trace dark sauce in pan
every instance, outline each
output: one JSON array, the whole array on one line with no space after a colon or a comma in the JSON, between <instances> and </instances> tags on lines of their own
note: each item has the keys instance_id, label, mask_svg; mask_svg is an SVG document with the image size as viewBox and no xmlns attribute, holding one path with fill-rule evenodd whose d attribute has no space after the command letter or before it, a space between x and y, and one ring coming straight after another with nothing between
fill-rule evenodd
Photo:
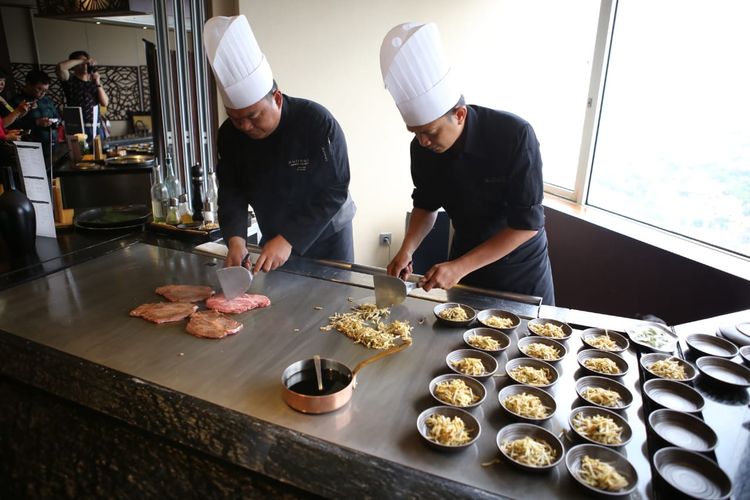
<instances>
[{"instance_id":1,"label":"dark sauce in pan","mask_svg":"<svg viewBox=\"0 0 750 500\"><path fill-rule=\"evenodd\" d=\"M337 393L349 385L350 381L350 377L338 371L331 369L322 369L322 376L323 390L319 392L315 370L304 370L298 373L293 377L296 382L288 388L292 391L299 394L311 396L322 396Z\"/></svg>"}]
</instances>

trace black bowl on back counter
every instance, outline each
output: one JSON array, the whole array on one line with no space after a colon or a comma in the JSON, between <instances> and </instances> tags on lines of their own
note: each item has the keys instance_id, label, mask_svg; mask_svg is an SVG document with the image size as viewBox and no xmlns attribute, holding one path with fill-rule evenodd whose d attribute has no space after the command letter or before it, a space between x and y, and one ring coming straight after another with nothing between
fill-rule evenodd
<instances>
[{"instance_id":1,"label":"black bowl on back counter","mask_svg":"<svg viewBox=\"0 0 750 500\"><path fill-rule=\"evenodd\" d=\"M705 401L702 395L697 391L688 385L674 380L658 378L654 378L646 381L643 385L643 393L655 406L689 413L696 413L701 411L705 405Z\"/></svg>"},{"instance_id":2,"label":"black bowl on back counter","mask_svg":"<svg viewBox=\"0 0 750 500\"><path fill-rule=\"evenodd\" d=\"M643 368L648 374L651 377L661 378L671 380L676 380L680 382L689 382L693 380L697 377L697 372L692 364L678 357L662 353L649 353L641 356L640 363ZM684 370L685 378L679 379L665 376L664 372L660 371L655 372L653 368L655 363L669 360L674 361Z\"/></svg>"},{"instance_id":3,"label":"black bowl on back counter","mask_svg":"<svg viewBox=\"0 0 750 500\"><path fill-rule=\"evenodd\" d=\"M744 364L747 366L750 366L750 345L746 346L744 346L739 349L739 352Z\"/></svg>"},{"instance_id":4,"label":"black bowl on back counter","mask_svg":"<svg viewBox=\"0 0 750 500\"><path fill-rule=\"evenodd\" d=\"M696 362L696 365L702 374L710 379L714 382L736 389L742 389L750 387L750 369L742 365L727 359L711 356L700 357Z\"/></svg>"},{"instance_id":5,"label":"black bowl on back counter","mask_svg":"<svg viewBox=\"0 0 750 500\"><path fill-rule=\"evenodd\" d=\"M713 429L702 420L689 414L669 409L659 409L650 413L648 417L649 425L656 435L670 445L702 453L711 451L718 445L718 437Z\"/></svg>"},{"instance_id":6,"label":"black bowl on back counter","mask_svg":"<svg viewBox=\"0 0 750 500\"><path fill-rule=\"evenodd\" d=\"M633 402L633 396L629 389L624 385L610 378L598 376L586 376L579 378L576 382L576 393L585 401L592 405L611 410L623 410L629 407ZM590 388L616 392L619 396L619 401L610 406L604 403L605 394L598 397L594 395L588 394L586 390Z\"/></svg>"},{"instance_id":7,"label":"black bowl on back counter","mask_svg":"<svg viewBox=\"0 0 750 500\"><path fill-rule=\"evenodd\" d=\"M517 344L519 352L521 356L536 359L540 359L549 363L556 363L562 360L567 355L567 349L564 344L555 340L549 338L536 336L528 336L519 339ZM530 355L527 350L531 344L542 344L557 350L561 355L555 359L546 359Z\"/></svg>"},{"instance_id":8,"label":"black bowl on back counter","mask_svg":"<svg viewBox=\"0 0 750 500\"><path fill-rule=\"evenodd\" d=\"M439 406L430 408L422 412L418 417L417 422L417 426L419 433L429 446L442 451L458 451L466 449L476 442L481 433L481 426L478 420L468 412L462 409L445 406ZM441 415L452 419L458 417L464 422L465 428L471 440L465 443L458 445L453 445L441 444L429 437L429 428L426 422L433 415Z\"/></svg>"},{"instance_id":9,"label":"black bowl on back counter","mask_svg":"<svg viewBox=\"0 0 750 500\"><path fill-rule=\"evenodd\" d=\"M476 318L476 311L470 306L463 304L448 302L447 303L439 304L434 307L433 311L438 321L443 323L443 324L456 327L467 326L473 322ZM444 318L441 314L445 311L459 306L466 313L467 319L456 320Z\"/></svg>"},{"instance_id":10,"label":"black bowl on back counter","mask_svg":"<svg viewBox=\"0 0 750 500\"><path fill-rule=\"evenodd\" d=\"M510 337L501 331L495 329L482 327L470 329L464 332L463 337L464 342L472 349L476 349L480 351L485 352L494 356L498 356L509 347L510 347L511 341ZM472 343L472 338L476 337L489 337L500 344L498 349L486 349Z\"/></svg>"},{"instance_id":11,"label":"black bowl on back counter","mask_svg":"<svg viewBox=\"0 0 750 500\"><path fill-rule=\"evenodd\" d=\"M618 353L622 352L628 349L629 345L628 339L623 335L617 332L605 329L597 328L589 328L582 331L581 335L581 339L585 345L595 349L598 349ZM601 341L596 339L606 338L607 337L614 343L614 347L601 347L596 343Z\"/></svg>"},{"instance_id":12,"label":"black bowl on back counter","mask_svg":"<svg viewBox=\"0 0 750 500\"><path fill-rule=\"evenodd\" d=\"M471 410L479 406L486 398L486 390L482 383L477 380L465 375L451 374L446 374L435 377L429 384L429 390L432 396L441 404L459 408ZM436 394L438 384L451 381L452 380L459 380L469 387L472 392L477 399L475 402L462 406L443 399Z\"/></svg>"},{"instance_id":13,"label":"black bowl on back counter","mask_svg":"<svg viewBox=\"0 0 750 500\"><path fill-rule=\"evenodd\" d=\"M603 496L624 496L633 492L637 485L638 481L638 476L635 469L625 456L610 448L594 444L580 444L569 449L566 456L566 466L571 476L585 489ZM581 475L582 466L581 465L582 460L587 456L592 459L596 459L613 467L626 481L627 485L619 490L611 491L596 487L587 483Z\"/></svg>"},{"instance_id":14,"label":"black bowl on back counter","mask_svg":"<svg viewBox=\"0 0 750 500\"><path fill-rule=\"evenodd\" d=\"M692 498L709 499L725 499L730 497L732 490L732 482L723 470L712 460L699 453L675 447L666 447L657 451L653 457L653 463L659 477L678 493ZM669 496L672 492L664 491Z\"/></svg>"},{"instance_id":15,"label":"black bowl on back counter","mask_svg":"<svg viewBox=\"0 0 750 500\"><path fill-rule=\"evenodd\" d=\"M584 370L593 374L608 377L622 377L627 373L629 368L627 361L619 355L606 351L595 349L587 349L579 352L577 356L578 363ZM613 362L619 372L611 372L601 371L587 365L587 362L598 359L605 359Z\"/></svg>"},{"instance_id":16,"label":"black bowl on back counter","mask_svg":"<svg viewBox=\"0 0 750 500\"><path fill-rule=\"evenodd\" d=\"M446 357L446 363L450 369L456 373L469 376L477 379L490 377L492 375L497 371L498 365L497 361L494 357L487 353L473 349L460 349L451 352ZM462 372L453 364L467 358L478 359L481 361L485 371L481 374L475 375Z\"/></svg>"},{"instance_id":17,"label":"black bowl on back counter","mask_svg":"<svg viewBox=\"0 0 750 500\"><path fill-rule=\"evenodd\" d=\"M497 309L486 309L477 313L477 320L483 325L489 328L492 328L500 330L506 333L511 333L520 325L521 321L518 316L508 311ZM496 326L496 319L493 318L500 318L500 320L508 320L513 322L508 326Z\"/></svg>"},{"instance_id":18,"label":"black bowl on back counter","mask_svg":"<svg viewBox=\"0 0 750 500\"><path fill-rule=\"evenodd\" d=\"M496 439L496 443L503 457L513 465L527 471L534 472L548 472L554 469L564 457L564 448L562 443L553 433L546 429L537 425L528 423L515 423L504 426L498 433ZM533 465L520 461L512 456L507 449L506 445L514 441L526 438L527 437L537 441L543 441L550 447L554 456L549 463L541 465Z\"/></svg>"},{"instance_id":19,"label":"black bowl on back counter","mask_svg":"<svg viewBox=\"0 0 750 500\"><path fill-rule=\"evenodd\" d=\"M604 446L616 448L624 446L632 439L632 429L626 420L622 417L614 412L604 408L591 406L585 406L572 409L568 420L570 428L574 435L587 442ZM598 427L591 429L579 429L576 425L581 418L592 418L597 416L607 418L614 422L614 424L621 429L619 437L615 436L598 436L596 433L606 430ZM604 439L609 439L609 442L604 442ZM603 440L596 438L601 437Z\"/></svg>"},{"instance_id":20,"label":"black bowl on back counter","mask_svg":"<svg viewBox=\"0 0 750 500\"><path fill-rule=\"evenodd\" d=\"M559 372L550 364L546 362L532 358L519 358L515 358L508 361L505 366L507 376L519 384L543 388L549 387L555 384L559 378ZM528 367L537 370L544 370L544 371L548 378L548 383L541 383L535 384L519 379L517 373L515 376L512 372L515 370L524 367Z\"/></svg>"},{"instance_id":21,"label":"black bowl on back counter","mask_svg":"<svg viewBox=\"0 0 750 500\"><path fill-rule=\"evenodd\" d=\"M550 419L556 411L557 405L553 397L541 388L525 385L513 384L504 387L498 394L498 398L502 410L512 419L530 423L541 423ZM537 397L546 409L545 416L537 418L522 415L512 410L506 405L505 400L510 397L524 394Z\"/></svg>"},{"instance_id":22,"label":"black bowl on back counter","mask_svg":"<svg viewBox=\"0 0 750 500\"><path fill-rule=\"evenodd\" d=\"M625 330L631 343L635 344L640 350L648 352L673 353L677 348L678 338L669 328L662 324L658 323L641 323Z\"/></svg>"},{"instance_id":23,"label":"black bowl on back counter","mask_svg":"<svg viewBox=\"0 0 750 500\"><path fill-rule=\"evenodd\" d=\"M689 335L685 337L685 341L696 358L703 356L714 356L729 359L733 358L738 354L739 350L735 344L723 338L712 335L698 333Z\"/></svg>"},{"instance_id":24,"label":"black bowl on back counter","mask_svg":"<svg viewBox=\"0 0 750 500\"><path fill-rule=\"evenodd\" d=\"M540 318L529 320L527 327L530 334L542 337L551 338L560 341L564 341L570 338L573 332L572 327L566 323L555 319ZM561 337L548 334L545 335L542 330L548 324L558 327L563 330L562 331L563 336Z\"/></svg>"}]
</instances>

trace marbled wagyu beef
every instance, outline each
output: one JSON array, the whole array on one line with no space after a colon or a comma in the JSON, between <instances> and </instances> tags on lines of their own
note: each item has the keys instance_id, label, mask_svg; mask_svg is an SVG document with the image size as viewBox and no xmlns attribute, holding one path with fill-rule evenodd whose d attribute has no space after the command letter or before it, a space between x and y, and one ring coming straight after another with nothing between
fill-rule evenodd
<instances>
[{"instance_id":1,"label":"marbled wagyu beef","mask_svg":"<svg viewBox=\"0 0 750 500\"><path fill-rule=\"evenodd\" d=\"M196 285L167 285L159 287L155 290L156 293L161 295L171 302L196 302L205 300L213 295L214 291L211 287Z\"/></svg>"},{"instance_id":2,"label":"marbled wagyu beef","mask_svg":"<svg viewBox=\"0 0 750 500\"><path fill-rule=\"evenodd\" d=\"M238 333L243 328L243 324L232 319L214 310L196 312L192 314L186 328L187 332L195 336L200 337L218 339Z\"/></svg>"},{"instance_id":3,"label":"marbled wagyu beef","mask_svg":"<svg viewBox=\"0 0 750 500\"><path fill-rule=\"evenodd\" d=\"M160 303L151 303L143 304L130 311L131 316L141 317L146 320L159 324L162 323L179 321L189 316L197 310L198 306L190 303L182 302L162 302Z\"/></svg>"},{"instance_id":4,"label":"marbled wagyu beef","mask_svg":"<svg viewBox=\"0 0 750 500\"><path fill-rule=\"evenodd\" d=\"M206 306L211 309L224 313L235 314L259 308L264 308L270 306L271 302L269 298L263 295L253 294L243 294L231 300L227 300L223 294L217 294L206 300Z\"/></svg>"}]
</instances>

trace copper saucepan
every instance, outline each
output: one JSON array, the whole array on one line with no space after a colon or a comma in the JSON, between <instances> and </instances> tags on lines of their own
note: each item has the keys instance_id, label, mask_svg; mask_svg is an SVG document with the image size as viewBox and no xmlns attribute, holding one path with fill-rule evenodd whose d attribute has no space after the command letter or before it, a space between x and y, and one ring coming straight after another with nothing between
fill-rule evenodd
<instances>
[{"instance_id":1,"label":"copper saucepan","mask_svg":"<svg viewBox=\"0 0 750 500\"><path fill-rule=\"evenodd\" d=\"M365 366L378 360L402 350L411 345L411 339L399 345L379 353L362 361L352 370L342 363L335 360L320 358L323 382L323 390L319 392L313 358L295 362L286 368L282 374L283 396L284 400L290 407L303 413L320 414L334 411L340 408L350 401L356 382L357 373Z\"/></svg>"}]
</instances>

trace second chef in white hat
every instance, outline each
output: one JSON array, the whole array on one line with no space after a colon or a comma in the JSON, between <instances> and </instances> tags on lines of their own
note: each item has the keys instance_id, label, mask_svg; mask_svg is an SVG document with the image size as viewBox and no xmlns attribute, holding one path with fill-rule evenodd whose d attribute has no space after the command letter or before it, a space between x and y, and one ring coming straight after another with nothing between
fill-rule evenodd
<instances>
[{"instance_id":1,"label":"second chef in white hat","mask_svg":"<svg viewBox=\"0 0 750 500\"><path fill-rule=\"evenodd\" d=\"M449 289L459 282L485 288L541 297L544 304L554 305L554 290L544 227L542 164L538 141L530 124L514 114L465 103L456 72L450 65L444 53L436 24L405 23L390 29L381 46L380 61L383 79L409 131L415 135L410 147L413 190L413 209L403 244L388 266L389 274L406 278L412 271L412 256L433 226L440 208L447 212L455 231L448 261L436 263L425 272L423 286L428 291L433 288Z\"/></svg>"},{"instance_id":2,"label":"second chef in white hat","mask_svg":"<svg viewBox=\"0 0 750 500\"><path fill-rule=\"evenodd\" d=\"M230 17L213 17L204 25L204 44L228 117L218 130L218 212L223 238L229 249L225 265L240 265L246 252L247 206L251 205L257 217L262 236L262 252L254 266L255 271L270 271L284 264L291 255L353 262L352 220L356 209L348 190L350 175L346 141L340 126L328 110L314 102L282 94L275 83L269 63L259 46L245 15Z\"/></svg>"}]
</instances>

